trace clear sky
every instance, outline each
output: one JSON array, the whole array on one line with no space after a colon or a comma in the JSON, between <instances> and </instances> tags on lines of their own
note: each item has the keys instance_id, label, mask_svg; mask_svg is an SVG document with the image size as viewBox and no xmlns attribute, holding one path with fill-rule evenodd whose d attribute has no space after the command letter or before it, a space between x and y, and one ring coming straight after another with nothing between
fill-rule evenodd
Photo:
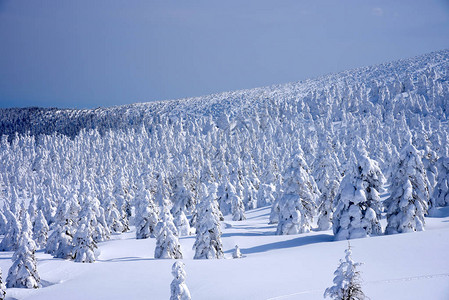
<instances>
[{"instance_id":1,"label":"clear sky","mask_svg":"<svg viewBox=\"0 0 449 300\"><path fill-rule=\"evenodd\" d=\"M290 82L356 67L365 66L449 48L449 0L369 0L307 0L256 0L252 1L238 0L205 1L131 0L0 0L0 107L16 107L33 106L87 108L197 96L218 92Z\"/></svg>"}]
</instances>

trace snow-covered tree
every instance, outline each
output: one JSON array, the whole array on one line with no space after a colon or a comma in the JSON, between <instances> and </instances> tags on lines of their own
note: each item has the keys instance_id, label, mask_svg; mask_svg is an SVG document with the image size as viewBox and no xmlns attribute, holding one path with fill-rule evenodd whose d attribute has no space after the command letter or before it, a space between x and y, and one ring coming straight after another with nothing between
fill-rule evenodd
<instances>
[{"instance_id":1,"label":"snow-covered tree","mask_svg":"<svg viewBox=\"0 0 449 300\"><path fill-rule=\"evenodd\" d=\"M372 235L377 235L382 233L380 222L381 205L379 193L382 189L385 179L376 161L369 158L363 148L361 151L357 151L358 157L352 154L352 167L348 170L340 185L340 188L334 201L335 209L333 221L333 232L337 240L360 238Z\"/></svg>"},{"instance_id":2,"label":"snow-covered tree","mask_svg":"<svg viewBox=\"0 0 449 300\"><path fill-rule=\"evenodd\" d=\"M190 234L190 225L188 220L186 214L192 207L194 202L192 193L186 186L182 173L180 173L175 180L172 199L173 206L171 210L174 219L174 223L178 231L178 236L186 236Z\"/></svg>"},{"instance_id":3,"label":"snow-covered tree","mask_svg":"<svg viewBox=\"0 0 449 300\"><path fill-rule=\"evenodd\" d=\"M105 197L105 219L110 231L112 232L119 233L126 231L126 227L123 223L122 215L117 207L116 201L110 191L108 191Z\"/></svg>"},{"instance_id":4,"label":"snow-covered tree","mask_svg":"<svg viewBox=\"0 0 449 300\"><path fill-rule=\"evenodd\" d=\"M5 300L6 298L6 288L3 278L3 276L1 268L0 269L0 300Z\"/></svg>"},{"instance_id":5,"label":"snow-covered tree","mask_svg":"<svg viewBox=\"0 0 449 300\"><path fill-rule=\"evenodd\" d=\"M341 176L335 159L330 150L325 149L316 162L314 168L315 169L314 178L321 193L318 202L318 212L319 216L317 221L319 230L327 230L331 228L333 212L333 203L341 180Z\"/></svg>"},{"instance_id":6,"label":"snow-covered tree","mask_svg":"<svg viewBox=\"0 0 449 300\"><path fill-rule=\"evenodd\" d=\"M37 269L37 263L34 255L36 247L34 241L30 238L32 225L27 212L22 215L22 227L23 229L20 236L19 246L12 256L13 263L9 270L6 285L9 288L38 288L40 285L40 278Z\"/></svg>"},{"instance_id":7,"label":"snow-covered tree","mask_svg":"<svg viewBox=\"0 0 449 300\"><path fill-rule=\"evenodd\" d=\"M279 201L279 208L280 210L279 221L276 234L281 235L304 233L310 231L312 219L316 208L316 201L318 194L317 188L314 179L306 170L307 165L300 154L293 155L293 157L289 167L284 174L283 193Z\"/></svg>"},{"instance_id":8,"label":"snow-covered tree","mask_svg":"<svg viewBox=\"0 0 449 300\"><path fill-rule=\"evenodd\" d=\"M92 239L93 229L87 217L83 217L79 223L78 227L73 237L73 253L72 255L75 262L90 263L94 263L98 255L96 242Z\"/></svg>"},{"instance_id":9,"label":"snow-covered tree","mask_svg":"<svg viewBox=\"0 0 449 300\"><path fill-rule=\"evenodd\" d=\"M227 197L231 204L231 208L232 218L235 221L241 221L246 219L245 214L245 208L242 199L237 194L236 190L233 185L229 182L228 181L226 188Z\"/></svg>"},{"instance_id":10,"label":"snow-covered tree","mask_svg":"<svg viewBox=\"0 0 449 300\"><path fill-rule=\"evenodd\" d=\"M158 213L158 209L154 202L150 193L147 189L138 194L136 201L135 215L136 237L138 239L145 239L149 237L154 235L154 231L157 224L159 220Z\"/></svg>"},{"instance_id":11,"label":"snow-covered tree","mask_svg":"<svg viewBox=\"0 0 449 300\"><path fill-rule=\"evenodd\" d=\"M47 243L45 248L45 252L50 254L57 258L61 258L65 259L72 258L72 248L73 250L72 241L73 235L75 230L74 226L76 225L74 219L75 218L74 214L78 214L79 206L75 198L71 197L59 203L56 213L55 218L54 228L52 232L48 238Z\"/></svg>"},{"instance_id":12,"label":"snow-covered tree","mask_svg":"<svg viewBox=\"0 0 449 300\"><path fill-rule=\"evenodd\" d=\"M418 150L412 144L408 144L402 149L400 158L392 179L392 183L390 189L391 196L385 202L387 214L387 221L386 234L392 234L424 230L425 222L424 217L427 213L429 198L429 185L425 170L421 160L421 156Z\"/></svg>"},{"instance_id":13,"label":"snow-covered tree","mask_svg":"<svg viewBox=\"0 0 449 300\"><path fill-rule=\"evenodd\" d=\"M177 229L173 222L173 218L168 207L167 201L163 206L161 212L160 221L157 225L155 230L156 240L156 245L154 257L158 259L182 259L182 255L181 246L178 239L177 234Z\"/></svg>"},{"instance_id":14,"label":"snow-covered tree","mask_svg":"<svg viewBox=\"0 0 449 300\"><path fill-rule=\"evenodd\" d=\"M432 198L435 203L435 206L449 206L449 157L442 157L437 160L438 174L437 183L435 187L433 196Z\"/></svg>"},{"instance_id":15,"label":"snow-covered tree","mask_svg":"<svg viewBox=\"0 0 449 300\"><path fill-rule=\"evenodd\" d=\"M362 300L367 298L362 291L360 273L357 269L362 263L354 262L351 256L352 254L351 247L349 246L345 251L345 260L340 260L340 264L337 269L334 273L335 276L333 280L334 285L326 289L324 294L324 298L328 297L335 300Z\"/></svg>"},{"instance_id":16,"label":"snow-covered tree","mask_svg":"<svg viewBox=\"0 0 449 300\"><path fill-rule=\"evenodd\" d=\"M179 261L177 261L173 264L172 269L172 274L174 278L170 286L171 293L170 300L191 300L191 296L188 288L185 282L186 277L186 273L184 269L185 268L185 264Z\"/></svg>"},{"instance_id":17,"label":"snow-covered tree","mask_svg":"<svg viewBox=\"0 0 449 300\"><path fill-rule=\"evenodd\" d=\"M42 211L39 210L35 219L33 226L33 238L36 243L37 249L41 249L45 247L47 242L48 236L49 227Z\"/></svg>"},{"instance_id":18,"label":"snow-covered tree","mask_svg":"<svg viewBox=\"0 0 449 300\"><path fill-rule=\"evenodd\" d=\"M217 211L218 210L212 197L207 193L207 188L203 185L204 198L199 205L198 212L198 219L196 231L196 239L193 248L195 251L194 259L205 259L222 258L223 254L221 238L220 217Z\"/></svg>"},{"instance_id":19,"label":"snow-covered tree","mask_svg":"<svg viewBox=\"0 0 449 300\"><path fill-rule=\"evenodd\" d=\"M19 242L20 234L21 230L21 226L16 217L5 205L4 207L4 211L6 215L7 221L8 219L7 224L6 233L3 239L0 243L0 251L12 251L17 249Z\"/></svg>"},{"instance_id":20,"label":"snow-covered tree","mask_svg":"<svg viewBox=\"0 0 449 300\"><path fill-rule=\"evenodd\" d=\"M238 246L239 245L236 245L232 254L232 255L234 259L239 258L243 257L242 256L240 249Z\"/></svg>"}]
</instances>

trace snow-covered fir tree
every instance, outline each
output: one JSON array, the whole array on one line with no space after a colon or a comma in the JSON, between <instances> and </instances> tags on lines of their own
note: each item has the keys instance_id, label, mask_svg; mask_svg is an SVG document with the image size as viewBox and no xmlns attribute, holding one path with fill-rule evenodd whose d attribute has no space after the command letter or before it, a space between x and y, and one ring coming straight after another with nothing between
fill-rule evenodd
<instances>
[{"instance_id":1,"label":"snow-covered fir tree","mask_svg":"<svg viewBox=\"0 0 449 300\"><path fill-rule=\"evenodd\" d=\"M173 264L172 269L172 274L174 278L170 285L171 294L170 299L171 300L191 300L191 296L188 288L185 282L186 278L185 265L183 262L177 261Z\"/></svg>"},{"instance_id":2,"label":"snow-covered fir tree","mask_svg":"<svg viewBox=\"0 0 449 300\"><path fill-rule=\"evenodd\" d=\"M245 214L245 208L242 199L238 196L235 188L232 184L231 182L228 182L226 187L226 191L227 197L231 204L231 209L232 217L233 221L241 221L246 219Z\"/></svg>"},{"instance_id":3,"label":"snow-covered fir tree","mask_svg":"<svg viewBox=\"0 0 449 300\"><path fill-rule=\"evenodd\" d=\"M34 242L31 238L31 229L32 225L27 212L25 211L22 215L22 231L20 235L19 245L12 256L13 263L9 270L6 285L9 288L36 288L40 287L40 277L37 271L37 264L35 254L36 247Z\"/></svg>"},{"instance_id":4,"label":"snow-covered fir tree","mask_svg":"<svg viewBox=\"0 0 449 300\"><path fill-rule=\"evenodd\" d=\"M345 260L340 260L340 264L334 273L335 276L333 280L334 285L326 289L324 294L324 298L328 297L335 300L362 300L366 298L362 290L360 272L356 269L362 264L353 261L352 256L352 251L350 245L345 251Z\"/></svg>"},{"instance_id":5,"label":"snow-covered fir tree","mask_svg":"<svg viewBox=\"0 0 449 300\"><path fill-rule=\"evenodd\" d=\"M333 230L336 240L359 238L374 235L378 235L382 233L380 222L381 205L379 193L382 189L385 179L376 161L370 159L364 149L359 149L357 158L353 152L352 159L353 163L351 168L347 170L345 176L342 181L336 197L334 201L335 208L333 222Z\"/></svg>"},{"instance_id":6,"label":"snow-covered fir tree","mask_svg":"<svg viewBox=\"0 0 449 300\"><path fill-rule=\"evenodd\" d=\"M107 191L105 198L105 219L108 225L110 231L114 233L121 233L127 230L123 222L122 216L117 206L116 201L110 191Z\"/></svg>"},{"instance_id":7,"label":"snow-covered fir tree","mask_svg":"<svg viewBox=\"0 0 449 300\"><path fill-rule=\"evenodd\" d=\"M182 255L181 246L178 239L177 233L177 229L173 222L173 217L168 206L168 201L165 201L161 211L160 220L156 227L155 231L156 239L156 245L154 257L158 259L182 259Z\"/></svg>"},{"instance_id":8,"label":"snow-covered fir tree","mask_svg":"<svg viewBox=\"0 0 449 300\"><path fill-rule=\"evenodd\" d=\"M221 238L220 219L219 212L213 197L209 196L207 187L203 184L203 198L199 205L198 212L198 218L196 232L196 239L193 248L195 251L194 259L205 259L222 258L223 254Z\"/></svg>"},{"instance_id":9,"label":"snow-covered fir tree","mask_svg":"<svg viewBox=\"0 0 449 300\"><path fill-rule=\"evenodd\" d=\"M243 257L242 256L240 249L238 246L239 245L236 245L232 254L232 256L234 259L239 258Z\"/></svg>"},{"instance_id":10,"label":"snow-covered fir tree","mask_svg":"<svg viewBox=\"0 0 449 300\"><path fill-rule=\"evenodd\" d=\"M299 152L293 156L289 167L284 174L283 193L279 201L279 220L276 234L280 235L295 234L309 232L311 228L311 224L316 207L316 201L319 194L314 179L307 171L307 165Z\"/></svg>"},{"instance_id":11,"label":"snow-covered fir tree","mask_svg":"<svg viewBox=\"0 0 449 300\"><path fill-rule=\"evenodd\" d=\"M387 221L386 234L392 234L424 230L425 222L424 217L427 213L429 198L429 185L425 170L421 160L421 154L412 144L408 144L401 150L399 162L393 175L390 190L391 195L385 202L387 217Z\"/></svg>"},{"instance_id":12,"label":"snow-covered fir tree","mask_svg":"<svg viewBox=\"0 0 449 300\"><path fill-rule=\"evenodd\" d=\"M90 263L94 263L98 255L97 246L92 236L93 232L92 224L89 221L87 217L83 217L80 221L77 229L74 235L73 240L73 253L72 255L75 262Z\"/></svg>"},{"instance_id":13,"label":"snow-covered fir tree","mask_svg":"<svg viewBox=\"0 0 449 300\"><path fill-rule=\"evenodd\" d=\"M149 191L147 190L142 190L138 195L135 201L136 205L135 210L136 239L145 239L149 237L154 235L154 231L157 224L159 220L158 213L158 208L155 204Z\"/></svg>"},{"instance_id":14,"label":"snow-covered fir tree","mask_svg":"<svg viewBox=\"0 0 449 300\"><path fill-rule=\"evenodd\" d=\"M0 267L0 300L5 300L6 298L6 286L4 282L3 277L2 269Z\"/></svg>"},{"instance_id":15,"label":"snow-covered fir tree","mask_svg":"<svg viewBox=\"0 0 449 300\"><path fill-rule=\"evenodd\" d=\"M53 230L49 237L45 248L45 252L54 256L54 257L66 259L72 258L72 252L73 248L72 241L75 230L76 223L74 218L75 218L79 211L79 205L77 199L73 197L71 197L59 203L55 217L55 222L53 225Z\"/></svg>"},{"instance_id":16,"label":"snow-covered fir tree","mask_svg":"<svg viewBox=\"0 0 449 300\"><path fill-rule=\"evenodd\" d=\"M432 198L435 203L435 206L449 206L449 157L442 157L437 160L438 173L437 182L435 187L433 196Z\"/></svg>"},{"instance_id":17,"label":"snow-covered fir tree","mask_svg":"<svg viewBox=\"0 0 449 300\"><path fill-rule=\"evenodd\" d=\"M33 239L36 243L37 249L41 249L45 248L47 241L48 237L49 227L42 211L38 211L38 212L33 225Z\"/></svg>"},{"instance_id":18,"label":"snow-covered fir tree","mask_svg":"<svg viewBox=\"0 0 449 300\"><path fill-rule=\"evenodd\" d=\"M171 210L174 219L174 223L178 231L178 236L186 236L190 234L190 225L186 215L186 212L192 207L194 202L192 193L186 186L184 178L181 171L174 180L173 194L172 199L173 206Z\"/></svg>"},{"instance_id":19,"label":"snow-covered fir tree","mask_svg":"<svg viewBox=\"0 0 449 300\"><path fill-rule=\"evenodd\" d=\"M317 160L314 167L315 171L314 178L321 193L321 194L318 200L318 230L326 230L331 229L333 212L333 201L335 198L341 180L341 176L335 159L330 150L323 148L323 152Z\"/></svg>"},{"instance_id":20,"label":"snow-covered fir tree","mask_svg":"<svg viewBox=\"0 0 449 300\"><path fill-rule=\"evenodd\" d=\"M15 215L4 205L4 211L6 215L7 223L6 228L6 232L4 237L0 243L0 251L13 251L17 249L19 242L20 235L21 229L21 225L18 221Z\"/></svg>"}]
</instances>

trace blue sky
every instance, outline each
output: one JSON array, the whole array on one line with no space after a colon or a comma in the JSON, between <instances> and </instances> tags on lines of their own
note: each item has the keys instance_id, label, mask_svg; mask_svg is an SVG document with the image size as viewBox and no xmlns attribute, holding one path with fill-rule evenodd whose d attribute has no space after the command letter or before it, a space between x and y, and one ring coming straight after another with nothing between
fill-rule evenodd
<instances>
[{"instance_id":1,"label":"blue sky","mask_svg":"<svg viewBox=\"0 0 449 300\"><path fill-rule=\"evenodd\" d=\"M0 107L16 107L33 106L87 108L197 96L218 92L296 81L329 73L413 56L449 47L449 1L437 0L415 1L313 0L193 1L75 0L50 0L44 1L0 0Z\"/></svg>"}]
</instances>

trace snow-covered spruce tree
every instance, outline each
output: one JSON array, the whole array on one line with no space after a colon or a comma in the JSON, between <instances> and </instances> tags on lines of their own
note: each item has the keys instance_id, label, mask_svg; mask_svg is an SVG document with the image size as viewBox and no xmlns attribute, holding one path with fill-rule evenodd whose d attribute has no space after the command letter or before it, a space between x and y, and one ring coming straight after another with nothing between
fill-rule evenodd
<instances>
[{"instance_id":1,"label":"snow-covered spruce tree","mask_svg":"<svg viewBox=\"0 0 449 300\"><path fill-rule=\"evenodd\" d=\"M154 231L157 224L159 220L158 213L158 207L155 205L151 195L148 190L144 190L138 194L135 200L136 207L135 208L135 215L136 237L138 239L145 239L151 236L154 236Z\"/></svg>"},{"instance_id":2,"label":"snow-covered spruce tree","mask_svg":"<svg viewBox=\"0 0 449 300\"><path fill-rule=\"evenodd\" d=\"M5 300L6 296L6 288L5 284L3 280L3 276L1 268L0 269L0 300Z\"/></svg>"},{"instance_id":3,"label":"snow-covered spruce tree","mask_svg":"<svg viewBox=\"0 0 449 300\"><path fill-rule=\"evenodd\" d=\"M335 208L333 220L333 230L336 240L340 240L358 238L374 235L378 235L382 233L380 222L381 204L379 194L379 190L381 190L385 180L376 161L369 158L364 150L358 152L358 159L355 155L351 155L353 161L341 183L336 197L334 201Z\"/></svg>"},{"instance_id":4,"label":"snow-covered spruce tree","mask_svg":"<svg viewBox=\"0 0 449 300\"><path fill-rule=\"evenodd\" d=\"M168 201L166 201L163 206L162 209L159 223L157 225L155 230L156 240L156 245L154 257L157 259L182 259L182 255L181 246L178 239L177 234L177 229L173 222L173 218L170 212L168 205Z\"/></svg>"},{"instance_id":5,"label":"snow-covered spruce tree","mask_svg":"<svg viewBox=\"0 0 449 300\"><path fill-rule=\"evenodd\" d=\"M82 208L80 212L79 221L84 217L86 217L92 229L92 237L95 242L99 242L107 240L110 238L110 232L105 220L104 215L104 211L100 205L98 198L88 195L86 198L82 199L81 206Z\"/></svg>"},{"instance_id":6,"label":"snow-covered spruce tree","mask_svg":"<svg viewBox=\"0 0 449 300\"><path fill-rule=\"evenodd\" d=\"M107 191L105 198L105 219L110 231L116 233L121 233L127 230L123 222L122 216L117 206L116 201L110 191Z\"/></svg>"},{"instance_id":7,"label":"snow-covered spruce tree","mask_svg":"<svg viewBox=\"0 0 449 300\"><path fill-rule=\"evenodd\" d=\"M190 225L186 216L186 212L193 206L193 196L191 191L185 185L183 176L183 172L180 172L174 180L173 193L172 200L173 206L171 210L174 219L174 223L178 231L178 236L186 236L190 234Z\"/></svg>"},{"instance_id":8,"label":"snow-covered spruce tree","mask_svg":"<svg viewBox=\"0 0 449 300\"><path fill-rule=\"evenodd\" d=\"M9 288L38 288L40 285L40 278L37 269L37 263L34 255L36 247L34 241L30 238L32 224L26 211L22 216L22 227L23 229L20 235L19 245L12 257L13 263L9 270L6 285Z\"/></svg>"},{"instance_id":9,"label":"snow-covered spruce tree","mask_svg":"<svg viewBox=\"0 0 449 300\"><path fill-rule=\"evenodd\" d=\"M295 234L309 232L311 227L311 224L316 207L316 203L315 202L318 196L317 188L314 180L312 176L310 176L306 170L307 166L300 153L293 155L289 168L284 172L283 193L279 200L279 221L276 234L281 235Z\"/></svg>"},{"instance_id":10,"label":"snow-covered spruce tree","mask_svg":"<svg viewBox=\"0 0 449 300\"><path fill-rule=\"evenodd\" d=\"M75 262L92 263L96 260L98 252L96 252L97 246L95 242L92 237L93 229L87 217L83 217L79 223L78 227L74 235L73 240L73 258Z\"/></svg>"},{"instance_id":11,"label":"snow-covered spruce tree","mask_svg":"<svg viewBox=\"0 0 449 300\"><path fill-rule=\"evenodd\" d=\"M7 226L5 235L3 239L0 244L0 251L12 251L17 249L19 241L21 229L21 226L16 217L4 204L4 212L8 221L7 222Z\"/></svg>"},{"instance_id":12,"label":"snow-covered spruce tree","mask_svg":"<svg viewBox=\"0 0 449 300\"><path fill-rule=\"evenodd\" d=\"M321 193L318 202L318 230L326 230L331 229L333 212L333 201L337 193L338 188L341 181L341 176L336 162L330 150L325 149L316 162L314 167L315 171L314 178Z\"/></svg>"},{"instance_id":13,"label":"snow-covered spruce tree","mask_svg":"<svg viewBox=\"0 0 449 300\"><path fill-rule=\"evenodd\" d=\"M47 243L45 248L45 252L52 255L57 258L61 258L66 259L72 257L72 240L75 229L74 227L75 225L74 218L73 214L78 213L79 206L75 198L69 198L59 203L56 213L55 217L55 221L52 232L48 238Z\"/></svg>"},{"instance_id":14,"label":"snow-covered spruce tree","mask_svg":"<svg viewBox=\"0 0 449 300\"><path fill-rule=\"evenodd\" d=\"M220 219L218 212L218 209L215 204L213 198L208 195L207 189L203 183L202 186L203 198L198 207L198 218L196 232L196 239L193 248L195 251L194 259L205 259L222 258L223 254L221 238Z\"/></svg>"},{"instance_id":15,"label":"snow-covered spruce tree","mask_svg":"<svg viewBox=\"0 0 449 300\"><path fill-rule=\"evenodd\" d=\"M238 246L239 245L235 245L234 251L233 251L232 255L234 259L241 258L242 256L240 249Z\"/></svg>"},{"instance_id":16,"label":"snow-covered spruce tree","mask_svg":"<svg viewBox=\"0 0 449 300\"><path fill-rule=\"evenodd\" d=\"M437 183L434 190L433 198L437 206L449 206L449 157L442 157L437 160L438 174Z\"/></svg>"},{"instance_id":17,"label":"snow-covered spruce tree","mask_svg":"<svg viewBox=\"0 0 449 300\"><path fill-rule=\"evenodd\" d=\"M348 249L345 250L345 260L340 260L340 264L337 269L334 273L335 276L333 280L334 285L326 289L324 294L324 298L328 297L335 300L361 300L366 299L361 287L361 283L360 272L356 269L362 264L360 263L354 262L351 256L352 253L350 245L348 245Z\"/></svg>"},{"instance_id":18,"label":"snow-covered spruce tree","mask_svg":"<svg viewBox=\"0 0 449 300\"><path fill-rule=\"evenodd\" d=\"M48 236L49 227L42 211L40 210L39 210L35 219L33 226L33 239L36 243L37 249L41 249L45 248L47 242Z\"/></svg>"},{"instance_id":19,"label":"snow-covered spruce tree","mask_svg":"<svg viewBox=\"0 0 449 300\"><path fill-rule=\"evenodd\" d=\"M227 197L229 200L231 204L231 208L232 218L234 221L241 221L246 219L245 214L245 208L242 200L237 194L236 190L233 185L229 182L228 181L226 188Z\"/></svg>"},{"instance_id":20,"label":"snow-covered spruce tree","mask_svg":"<svg viewBox=\"0 0 449 300\"><path fill-rule=\"evenodd\" d=\"M35 219L37 215L37 197L36 195L32 195L30 202L28 206L28 213L30 217L31 222L34 223Z\"/></svg>"},{"instance_id":21,"label":"snow-covered spruce tree","mask_svg":"<svg viewBox=\"0 0 449 300\"><path fill-rule=\"evenodd\" d=\"M391 195L384 203L386 207L387 217L387 221L386 234L392 234L424 230L425 222L424 217L427 213L429 198L429 187L427 176L421 160L421 156L418 150L410 143L402 149L399 161L393 176L390 191Z\"/></svg>"},{"instance_id":22,"label":"snow-covered spruce tree","mask_svg":"<svg viewBox=\"0 0 449 300\"><path fill-rule=\"evenodd\" d=\"M6 234L8 224L7 226L7 224L8 222L6 217L0 209L0 234Z\"/></svg>"},{"instance_id":23,"label":"snow-covered spruce tree","mask_svg":"<svg viewBox=\"0 0 449 300\"><path fill-rule=\"evenodd\" d=\"M170 286L171 293L170 300L191 300L191 296L188 288L185 282L186 277L186 273L184 269L185 265L185 264L179 261L177 261L173 264L172 269L172 274L174 278Z\"/></svg>"}]
</instances>

